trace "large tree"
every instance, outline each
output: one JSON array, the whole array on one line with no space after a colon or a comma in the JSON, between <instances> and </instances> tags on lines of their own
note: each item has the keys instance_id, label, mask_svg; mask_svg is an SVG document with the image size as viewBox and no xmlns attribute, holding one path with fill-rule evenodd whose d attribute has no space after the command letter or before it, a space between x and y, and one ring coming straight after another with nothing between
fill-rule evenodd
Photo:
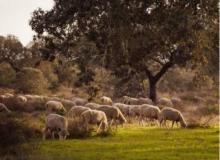
<instances>
[{"instance_id":1,"label":"large tree","mask_svg":"<svg viewBox=\"0 0 220 160\"><path fill-rule=\"evenodd\" d=\"M129 80L133 76L137 74L144 74L149 80L150 87L149 97L156 102L156 85L161 78L169 69L175 65L183 67L189 64L193 66L198 63L205 62L207 55L213 48L209 45L210 39L207 31L213 25L218 25L218 1L216 0L131 0L86 0L82 2L81 0L54 0L54 7L49 11L44 11L41 9L34 11L30 24L35 32L36 30L38 38L44 38L60 53L68 57L75 56L71 49L79 41L81 37L86 37L88 41L93 41L98 49L98 52L93 53L93 57L97 60L96 63L112 70L117 75L125 81Z\"/></svg>"}]
</instances>

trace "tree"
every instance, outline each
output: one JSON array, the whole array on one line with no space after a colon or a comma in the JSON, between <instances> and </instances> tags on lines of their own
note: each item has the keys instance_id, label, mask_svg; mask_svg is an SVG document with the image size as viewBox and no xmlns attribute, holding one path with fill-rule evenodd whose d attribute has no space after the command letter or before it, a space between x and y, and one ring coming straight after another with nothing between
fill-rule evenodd
<instances>
[{"instance_id":1,"label":"tree","mask_svg":"<svg viewBox=\"0 0 220 160\"><path fill-rule=\"evenodd\" d=\"M218 25L218 0L197 0L193 1L189 0L168 0L164 1L152 0L130 0L126 1L122 0L108 0L104 1L98 0L87 0L82 3L80 0L55 0L55 6L49 11L44 11L41 9L34 11L30 24L33 30L37 32L37 36L46 39L56 45L52 45L62 54L68 57L75 54L68 49L76 44L82 36L86 37L89 41L94 41L99 52L95 52L94 59L98 59L97 64L101 65L111 70L117 75L121 77L123 82L128 80L135 75L144 73L144 77L148 77L150 86L149 97L156 103L156 87L158 82L161 78L169 69L175 65L185 67L189 65L194 66L199 63L205 62L207 56L206 52L212 50L209 44L210 40L208 36L208 31L211 25Z\"/></svg>"},{"instance_id":2,"label":"tree","mask_svg":"<svg viewBox=\"0 0 220 160\"><path fill-rule=\"evenodd\" d=\"M39 58L40 56L39 50L37 53L37 50L32 47L31 49L24 47L17 37L16 37L12 35L8 35L7 37L0 36L0 63L5 62L9 63L13 68L16 72L21 71L19 70L23 67L30 67L35 66L35 64Z\"/></svg>"}]
</instances>

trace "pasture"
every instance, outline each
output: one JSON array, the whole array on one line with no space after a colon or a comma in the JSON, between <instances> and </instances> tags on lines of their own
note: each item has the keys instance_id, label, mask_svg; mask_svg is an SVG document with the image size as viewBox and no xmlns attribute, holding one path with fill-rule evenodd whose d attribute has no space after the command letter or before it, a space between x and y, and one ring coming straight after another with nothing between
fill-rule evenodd
<instances>
[{"instance_id":1,"label":"pasture","mask_svg":"<svg viewBox=\"0 0 220 160\"><path fill-rule=\"evenodd\" d=\"M218 149L219 141L218 137L219 133L219 128L217 127L204 128L184 129L175 128L173 129L163 129L156 127L143 127L136 125L132 124L128 124L122 128L118 128L117 134L110 136L106 137L102 137L94 136L84 139L70 139L63 141L55 140L39 141L38 149L35 150L32 159L63 160L71 160L75 159L80 160L114 160L118 159L137 160L162 160L160 159L169 160L181 160L185 159L190 160L215 160L219 159Z\"/></svg>"}]
</instances>

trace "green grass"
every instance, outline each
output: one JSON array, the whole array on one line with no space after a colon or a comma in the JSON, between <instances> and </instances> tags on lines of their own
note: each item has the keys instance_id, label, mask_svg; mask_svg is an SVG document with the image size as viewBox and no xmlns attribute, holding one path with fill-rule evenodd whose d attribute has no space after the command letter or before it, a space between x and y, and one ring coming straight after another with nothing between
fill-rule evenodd
<instances>
[{"instance_id":1,"label":"green grass","mask_svg":"<svg viewBox=\"0 0 220 160\"><path fill-rule=\"evenodd\" d=\"M68 160L218 160L219 158L218 149L219 151L219 141L218 137L219 133L219 128L214 127L206 129L199 128L193 129L166 129L143 127L133 125L131 126L126 126L123 128L119 128L117 134L113 136L107 137L98 137L96 136L84 139L75 139L62 141L54 140L41 141L39 144L39 149L35 151L35 155L39 155L37 159L48 159L59 160L63 159Z\"/></svg>"}]
</instances>

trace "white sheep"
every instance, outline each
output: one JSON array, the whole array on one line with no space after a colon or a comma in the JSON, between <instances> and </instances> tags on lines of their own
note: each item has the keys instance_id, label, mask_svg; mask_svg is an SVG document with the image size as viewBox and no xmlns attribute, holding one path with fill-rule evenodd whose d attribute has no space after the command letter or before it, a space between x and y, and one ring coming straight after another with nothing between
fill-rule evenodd
<instances>
[{"instance_id":1,"label":"white sheep","mask_svg":"<svg viewBox=\"0 0 220 160\"><path fill-rule=\"evenodd\" d=\"M96 103L88 103L84 106L87 107L91 109L97 109L100 105Z\"/></svg>"},{"instance_id":2,"label":"white sheep","mask_svg":"<svg viewBox=\"0 0 220 160\"><path fill-rule=\"evenodd\" d=\"M19 95L17 96L16 97L16 98L19 104L20 103L26 103L27 102L27 98L25 96Z\"/></svg>"},{"instance_id":3,"label":"white sheep","mask_svg":"<svg viewBox=\"0 0 220 160\"><path fill-rule=\"evenodd\" d=\"M137 105L140 103L138 99L136 98L129 97L127 96L123 96L123 102L124 104Z\"/></svg>"},{"instance_id":4,"label":"white sheep","mask_svg":"<svg viewBox=\"0 0 220 160\"><path fill-rule=\"evenodd\" d=\"M93 110L87 110L85 111L81 114L81 117L87 130L88 130L88 125L90 124L94 124L98 125L97 133L98 133L101 127L102 131L106 131L108 127L108 124L106 115L103 111Z\"/></svg>"},{"instance_id":5,"label":"white sheep","mask_svg":"<svg viewBox=\"0 0 220 160\"><path fill-rule=\"evenodd\" d=\"M158 105L164 107L164 106L167 107L172 107L173 106L172 101L168 98L162 97L161 99L160 97L157 103Z\"/></svg>"},{"instance_id":6,"label":"white sheep","mask_svg":"<svg viewBox=\"0 0 220 160\"><path fill-rule=\"evenodd\" d=\"M137 118L139 118L141 114L141 105L130 105L129 108L129 113L130 117Z\"/></svg>"},{"instance_id":7,"label":"white sheep","mask_svg":"<svg viewBox=\"0 0 220 160\"><path fill-rule=\"evenodd\" d=\"M165 126L166 124L166 120L168 120L172 121L172 128L173 126L176 121L177 126L179 121L181 126L181 127L185 128L187 125L185 121L183 116L179 110L173 108L167 107L166 107L162 109L159 116L160 127L164 121Z\"/></svg>"},{"instance_id":8,"label":"white sheep","mask_svg":"<svg viewBox=\"0 0 220 160\"><path fill-rule=\"evenodd\" d=\"M0 104L0 112L4 112L9 113L11 112L7 107L5 104L1 103Z\"/></svg>"},{"instance_id":9,"label":"white sheep","mask_svg":"<svg viewBox=\"0 0 220 160\"><path fill-rule=\"evenodd\" d=\"M172 104L176 107L180 107L182 104L182 100L178 97L173 97L171 98Z\"/></svg>"},{"instance_id":10,"label":"white sheep","mask_svg":"<svg viewBox=\"0 0 220 160\"><path fill-rule=\"evenodd\" d=\"M140 118L140 119L142 123L143 126L143 120L146 119L151 120L149 121L158 120L160 114L160 110L158 106L151 105L147 104L143 104L145 105L141 105ZM140 121L139 122L140 124Z\"/></svg>"},{"instance_id":11,"label":"white sheep","mask_svg":"<svg viewBox=\"0 0 220 160\"><path fill-rule=\"evenodd\" d=\"M106 96L102 96L100 99L102 104L107 105L112 105L113 103L113 102L111 98Z\"/></svg>"},{"instance_id":12,"label":"white sheep","mask_svg":"<svg viewBox=\"0 0 220 160\"><path fill-rule=\"evenodd\" d=\"M66 111L66 110L61 102L55 101L49 101L45 104L46 110L46 114L55 113L65 113Z\"/></svg>"},{"instance_id":13,"label":"white sheep","mask_svg":"<svg viewBox=\"0 0 220 160\"><path fill-rule=\"evenodd\" d=\"M108 126L111 126L113 122L118 122L120 123L118 124L123 124L127 122L126 118L124 116L120 110L120 109L114 106L105 105L101 105L96 109L99 110L105 112L105 113L107 117L110 122L109 124L111 124ZM117 123L116 123L116 127L117 127Z\"/></svg>"},{"instance_id":14,"label":"white sheep","mask_svg":"<svg viewBox=\"0 0 220 160\"><path fill-rule=\"evenodd\" d=\"M57 132L59 136L59 138L60 140L65 139L67 139L65 138L69 135L68 128L68 120L63 116L56 114L50 114L46 117L45 126L43 130L43 140L47 139L46 138L47 133L50 133L51 134L53 139L54 139L54 134Z\"/></svg>"},{"instance_id":15,"label":"white sheep","mask_svg":"<svg viewBox=\"0 0 220 160\"><path fill-rule=\"evenodd\" d=\"M152 105L153 103L153 102L150 98L146 98L140 97L139 99L138 97L139 103L140 104L148 104Z\"/></svg>"},{"instance_id":16,"label":"white sheep","mask_svg":"<svg viewBox=\"0 0 220 160\"><path fill-rule=\"evenodd\" d=\"M83 106L87 104L89 102L87 100L82 98L76 97L75 97L71 99L75 104L75 105L79 106Z\"/></svg>"},{"instance_id":17,"label":"white sheep","mask_svg":"<svg viewBox=\"0 0 220 160\"><path fill-rule=\"evenodd\" d=\"M120 109L124 116L128 117L129 116L129 112L130 108L129 105L121 103L115 103L112 105Z\"/></svg>"},{"instance_id":18,"label":"white sheep","mask_svg":"<svg viewBox=\"0 0 220 160\"><path fill-rule=\"evenodd\" d=\"M80 116L84 111L89 110L90 110L90 108L82 106L73 106L69 111L67 115L69 116L67 117L73 118L80 117Z\"/></svg>"}]
</instances>

